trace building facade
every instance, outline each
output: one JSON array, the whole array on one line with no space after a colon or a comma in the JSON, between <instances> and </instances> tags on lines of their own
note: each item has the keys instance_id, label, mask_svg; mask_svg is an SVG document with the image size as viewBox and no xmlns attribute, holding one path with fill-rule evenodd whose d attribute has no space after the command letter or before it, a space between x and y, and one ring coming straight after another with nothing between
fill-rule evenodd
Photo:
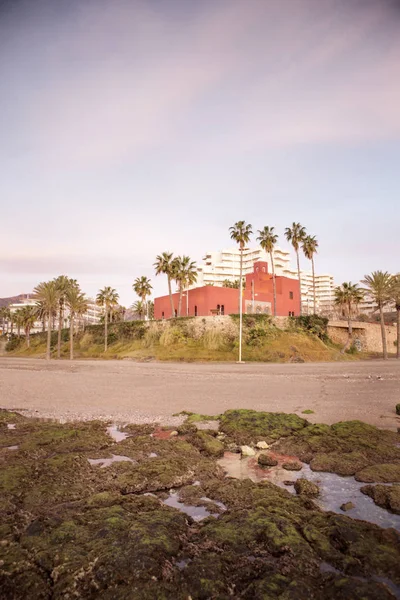
<instances>
[{"instance_id":1,"label":"building facade","mask_svg":"<svg viewBox=\"0 0 400 600\"><path fill-rule=\"evenodd\" d=\"M198 274L197 281L194 287L200 287L209 285L222 287L225 281L234 282L239 280L240 274L240 250L236 247L224 249L218 252L207 252L203 259L203 264L198 267ZM316 313L328 316L332 313L334 302L334 283L333 276L328 274L315 274ZM291 256L289 251L276 247L273 252L275 275L297 280L298 276L297 269L291 266ZM255 262L262 262L267 263L269 273L272 273L272 266L269 254L259 247L244 249L243 254L243 275L252 274ZM302 314L313 314L314 310L313 273L301 270Z\"/></svg>"},{"instance_id":2,"label":"building facade","mask_svg":"<svg viewBox=\"0 0 400 600\"><path fill-rule=\"evenodd\" d=\"M230 314L237 314L239 310L239 290L215 285L207 285L190 289L183 294L181 316L204 316ZM245 314L274 314L273 279L266 262L260 261L253 264L252 272L246 274L242 302L242 309ZM277 316L297 316L300 312L300 293L298 280L282 276L276 276L276 289L277 293L276 312ZM156 298L154 302L154 313L155 319L169 318L178 314L179 292L172 295L174 307L174 315L171 315L170 299L168 295Z\"/></svg>"}]
</instances>

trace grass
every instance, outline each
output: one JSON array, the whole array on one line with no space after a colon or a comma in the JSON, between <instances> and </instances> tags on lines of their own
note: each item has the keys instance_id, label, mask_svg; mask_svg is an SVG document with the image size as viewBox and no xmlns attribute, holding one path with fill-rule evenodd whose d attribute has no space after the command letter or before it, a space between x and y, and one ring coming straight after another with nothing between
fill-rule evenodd
<instances>
[{"instance_id":1,"label":"grass","mask_svg":"<svg viewBox=\"0 0 400 600\"><path fill-rule=\"evenodd\" d=\"M198 339L192 338L185 322L178 325L171 325L160 329L154 324L140 337L134 338L130 335L124 338L115 340L115 333L106 353L104 350L104 344L98 331L86 331L76 335L74 350L75 358L100 359L120 359L172 361L234 362L238 355L238 341L226 336L220 330L206 330ZM331 343L325 344L316 336L301 330L283 330L267 325L264 331L260 326L245 331L245 341L243 345L243 360L249 362L272 362L276 363L297 362L352 361L364 357L359 354L355 355L341 354L339 347ZM26 348L22 342L21 346L9 353L8 355L44 357L46 353L46 344L45 335L31 336L31 348ZM62 343L61 354L62 358L69 358L69 343ZM56 343L53 342L52 355L56 356Z\"/></svg>"},{"instance_id":2,"label":"grass","mask_svg":"<svg viewBox=\"0 0 400 600\"><path fill-rule=\"evenodd\" d=\"M305 409L307 410L302 411L302 414L314 414L314 411L310 409Z\"/></svg>"}]
</instances>

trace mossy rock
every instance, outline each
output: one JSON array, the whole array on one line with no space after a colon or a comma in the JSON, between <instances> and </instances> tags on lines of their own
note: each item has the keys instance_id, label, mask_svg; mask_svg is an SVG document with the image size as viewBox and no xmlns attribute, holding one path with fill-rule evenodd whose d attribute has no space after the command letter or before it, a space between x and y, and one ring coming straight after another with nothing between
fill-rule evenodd
<instances>
[{"instance_id":1,"label":"mossy rock","mask_svg":"<svg viewBox=\"0 0 400 600\"><path fill-rule=\"evenodd\" d=\"M278 465L278 461L271 455L267 453L261 453L258 457L258 464L262 467L273 467Z\"/></svg>"},{"instance_id":2,"label":"mossy rock","mask_svg":"<svg viewBox=\"0 0 400 600\"><path fill-rule=\"evenodd\" d=\"M279 439L281 437L289 435L304 428L308 422L294 414L259 412L252 410L239 409L237 410L228 410L221 416L220 427L221 431L228 435L235 443L243 445L262 439L269 443Z\"/></svg>"},{"instance_id":3,"label":"mossy rock","mask_svg":"<svg viewBox=\"0 0 400 600\"><path fill-rule=\"evenodd\" d=\"M192 423L186 420L183 424L177 427L177 430L180 435L189 435L197 432L197 426Z\"/></svg>"},{"instance_id":4,"label":"mossy rock","mask_svg":"<svg viewBox=\"0 0 400 600\"><path fill-rule=\"evenodd\" d=\"M395 408L397 416L398 415L400 415L400 404L397 404Z\"/></svg>"},{"instance_id":5,"label":"mossy rock","mask_svg":"<svg viewBox=\"0 0 400 600\"><path fill-rule=\"evenodd\" d=\"M361 492L372 498L377 505L387 509L396 514L400 514L400 485L386 486L377 484L379 485L374 486L368 485L361 488Z\"/></svg>"},{"instance_id":6,"label":"mossy rock","mask_svg":"<svg viewBox=\"0 0 400 600\"><path fill-rule=\"evenodd\" d=\"M224 444L214 436L210 435L204 431L197 431L189 440L202 452L208 456L213 457L222 457L224 453Z\"/></svg>"},{"instance_id":7,"label":"mossy rock","mask_svg":"<svg viewBox=\"0 0 400 600\"><path fill-rule=\"evenodd\" d=\"M300 462L294 461L289 461L282 464L282 468L289 471L298 471L302 470L303 466Z\"/></svg>"},{"instance_id":8,"label":"mossy rock","mask_svg":"<svg viewBox=\"0 0 400 600\"><path fill-rule=\"evenodd\" d=\"M312 460L310 464L312 470L315 471L331 472L339 475L346 476L354 475L358 471L368 465L368 459L362 454L358 452L354 452L346 454L332 452L329 454L317 454Z\"/></svg>"},{"instance_id":9,"label":"mossy rock","mask_svg":"<svg viewBox=\"0 0 400 600\"><path fill-rule=\"evenodd\" d=\"M299 478L295 483L294 487L297 494L301 496L316 497L320 494L318 485L304 478Z\"/></svg>"},{"instance_id":10,"label":"mossy rock","mask_svg":"<svg viewBox=\"0 0 400 600\"><path fill-rule=\"evenodd\" d=\"M6 409L0 409L0 423L9 424L13 424L22 422L27 421L27 417L25 417L19 413L14 411L10 411Z\"/></svg>"},{"instance_id":11,"label":"mossy rock","mask_svg":"<svg viewBox=\"0 0 400 600\"><path fill-rule=\"evenodd\" d=\"M398 464L379 464L372 466L366 468L356 473L355 478L358 481L368 483L389 483L400 482L400 463Z\"/></svg>"}]
</instances>

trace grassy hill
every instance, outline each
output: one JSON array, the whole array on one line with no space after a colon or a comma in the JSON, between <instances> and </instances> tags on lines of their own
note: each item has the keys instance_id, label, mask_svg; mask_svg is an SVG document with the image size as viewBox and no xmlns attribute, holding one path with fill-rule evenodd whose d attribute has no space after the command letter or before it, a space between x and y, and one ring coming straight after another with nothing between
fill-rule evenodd
<instances>
[{"instance_id":1,"label":"grassy hill","mask_svg":"<svg viewBox=\"0 0 400 600\"><path fill-rule=\"evenodd\" d=\"M102 325L90 326L75 335L75 358L87 358L118 359L129 358L137 360L188 361L235 361L238 355L238 328L237 319L234 314L222 324L217 321L213 327L203 319L184 318L167 321L146 323L139 321L118 323L109 325L108 352L104 353L104 330ZM293 362L329 361L354 359L355 355L341 354L340 348L328 340L322 319L317 322L293 320L286 330L275 326L268 317L261 315L256 317L247 315L244 319L243 356L244 361ZM7 347L9 354L17 356L44 356L46 349L46 334L31 335L31 347L27 350L24 340L13 340ZM69 330L63 330L62 357L69 358ZM56 351L57 333L52 334L52 349Z\"/></svg>"}]
</instances>

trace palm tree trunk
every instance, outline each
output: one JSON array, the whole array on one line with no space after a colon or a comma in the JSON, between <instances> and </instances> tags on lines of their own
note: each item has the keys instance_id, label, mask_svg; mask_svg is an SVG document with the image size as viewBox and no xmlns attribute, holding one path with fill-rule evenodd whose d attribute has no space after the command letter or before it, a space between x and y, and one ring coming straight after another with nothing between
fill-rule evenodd
<instances>
[{"instance_id":1,"label":"palm tree trunk","mask_svg":"<svg viewBox=\"0 0 400 600\"><path fill-rule=\"evenodd\" d=\"M186 294L186 316L189 316L189 290L187 287Z\"/></svg>"},{"instance_id":2,"label":"palm tree trunk","mask_svg":"<svg viewBox=\"0 0 400 600\"><path fill-rule=\"evenodd\" d=\"M277 313L276 300L277 300L276 295L276 280L274 262L273 254L274 253L270 252L271 264L272 269L273 285L273 304L274 302L273 313L274 317L278 316L277 315Z\"/></svg>"},{"instance_id":3,"label":"palm tree trunk","mask_svg":"<svg viewBox=\"0 0 400 600\"><path fill-rule=\"evenodd\" d=\"M169 275L168 278L168 287L170 300L171 310L171 317L172 319L175 315L173 299L172 295L171 280Z\"/></svg>"},{"instance_id":4,"label":"palm tree trunk","mask_svg":"<svg viewBox=\"0 0 400 600\"><path fill-rule=\"evenodd\" d=\"M313 286L313 313L315 316L316 312L316 296L315 277L315 272L314 259L312 256L311 260L312 264L312 268Z\"/></svg>"},{"instance_id":5,"label":"palm tree trunk","mask_svg":"<svg viewBox=\"0 0 400 600\"><path fill-rule=\"evenodd\" d=\"M70 360L74 360L74 316L72 312L70 314Z\"/></svg>"},{"instance_id":6,"label":"palm tree trunk","mask_svg":"<svg viewBox=\"0 0 400 600\"><path fill-rule=\"evenodd\" d=\"M17 332L18 338L19 340L21 336L21 326L18 322L17 328Z\"/></svg>"},{"instance_id":7,"label":"palm tree trunk","mask_svg":"<svg viewBox=\"0 0 400 600\"><path fill-rule=\"evenodd\" d=\"M13 331L14 323L11 315L10 333L12 337L13 333Z\"/></svg>"},{"instance_id":8,"label":"palm tree trunk","mask_svg":"<svg viewBox=\"0 0 400 600\"><path fill-rule=\"evenodd\" d=\"M108 346L108 308L106 304L105 321L105 350L104 350L106 353Z\"/></svg>"},{"instance_id":9,"label":"palm tree trunk","mask_svg":"<svg viewBox=\"0 0 400 600\"><path fill-rule=\"evenodd\" d=\"M50 361L51 355L51 331L52 333L51 327L51 323L52 315L50 310L49 309L48 320L47 340L47 344L46 359Z\"/></svg>"},{"instance_id":10,"label":"palm tree trunk","mask_svg":"<svg viewBox=\"0 0 400 600\"><path fill-rule=\"evenodd\" d=\"M239 293L239 362L242 362L242 341L243 319L243 313L242 315L243 309L242 295L243 285L242 277L243 259L243 250L244 249L240 248L240 270Z\"/></svg>"},{"instance_id":11,"label":"palm tree trunk","mask_svg":"<svg viewBox=\"0 0 400 600\"><path fill-rule=\"evenodd\" d=\"M396 355L397 359L400 359L400 305L396 307L397 311L397 348Z\"/></svg>"},{"instance_id":12,"label":"palm tree trunk","mask_svg":"<svg viewBox=\"0 0 400 600\"><path fill-rule=\"evenodd\" d=\"M299 287L300 307L299 311L300 317L302 314L302 297L301 282L300 267L299 256L299 252L300 251L296 250L297 260L297 267L298 273Z\"/></svg>"},{"instance_id":13,"label":"palm tree trunk","mask_svg":"<svg viewBox=\"0 0 400 600\"><path fill-rule=\"evenodd\" d=\"M182 316L181 315L182 298L183 296L183 286L184 285L180 284L179 289L179 293L178 310L178 317Z\"/></svg>"},{"instance_id":14,"label":"palm tree trunk","mask_svg":"<svg viewBox=\"0 0 400 600\"><path fill-rule=\"evenodd\" d=\"M57 358L60 358L61 354L61 337L62 329L63 311L61 306L60 304L59 313L59 317L58 332L57 351Z\"/></svg>"},{"instance_id":15,"label":"palm tree trunk","mask_svg":"<svg viewBox=\"0 0 400 600\"><path fill-rule=\"evenodd\" d=\"M388 359L387 348L386 332L384 320L383 307L381 306L379 307L380 313L380 322L381 326L382 342L383 355L383 359L386 360Z\"/></svg>"},{"instance_id":16,"label":"palm tree trunk","mask_svg":"<svg viewBox=\"0 0 400 600\"><path fill-rule=\"evenodd\" d=\"M44 333L46 329L46 319L45 315L43 315L42 322L42 333Z\"/></svg>"},{"instance_id":17,"label":"palm tree trunk","mask_svg":"<svg viewBox=\"0 0 400 600\"><path fill-rule=\"evenodd\" d=\"M28 326L25 331L26 339L26 345L28 349L30 346L30 327Z\"/></svg>"}]
</instances>

